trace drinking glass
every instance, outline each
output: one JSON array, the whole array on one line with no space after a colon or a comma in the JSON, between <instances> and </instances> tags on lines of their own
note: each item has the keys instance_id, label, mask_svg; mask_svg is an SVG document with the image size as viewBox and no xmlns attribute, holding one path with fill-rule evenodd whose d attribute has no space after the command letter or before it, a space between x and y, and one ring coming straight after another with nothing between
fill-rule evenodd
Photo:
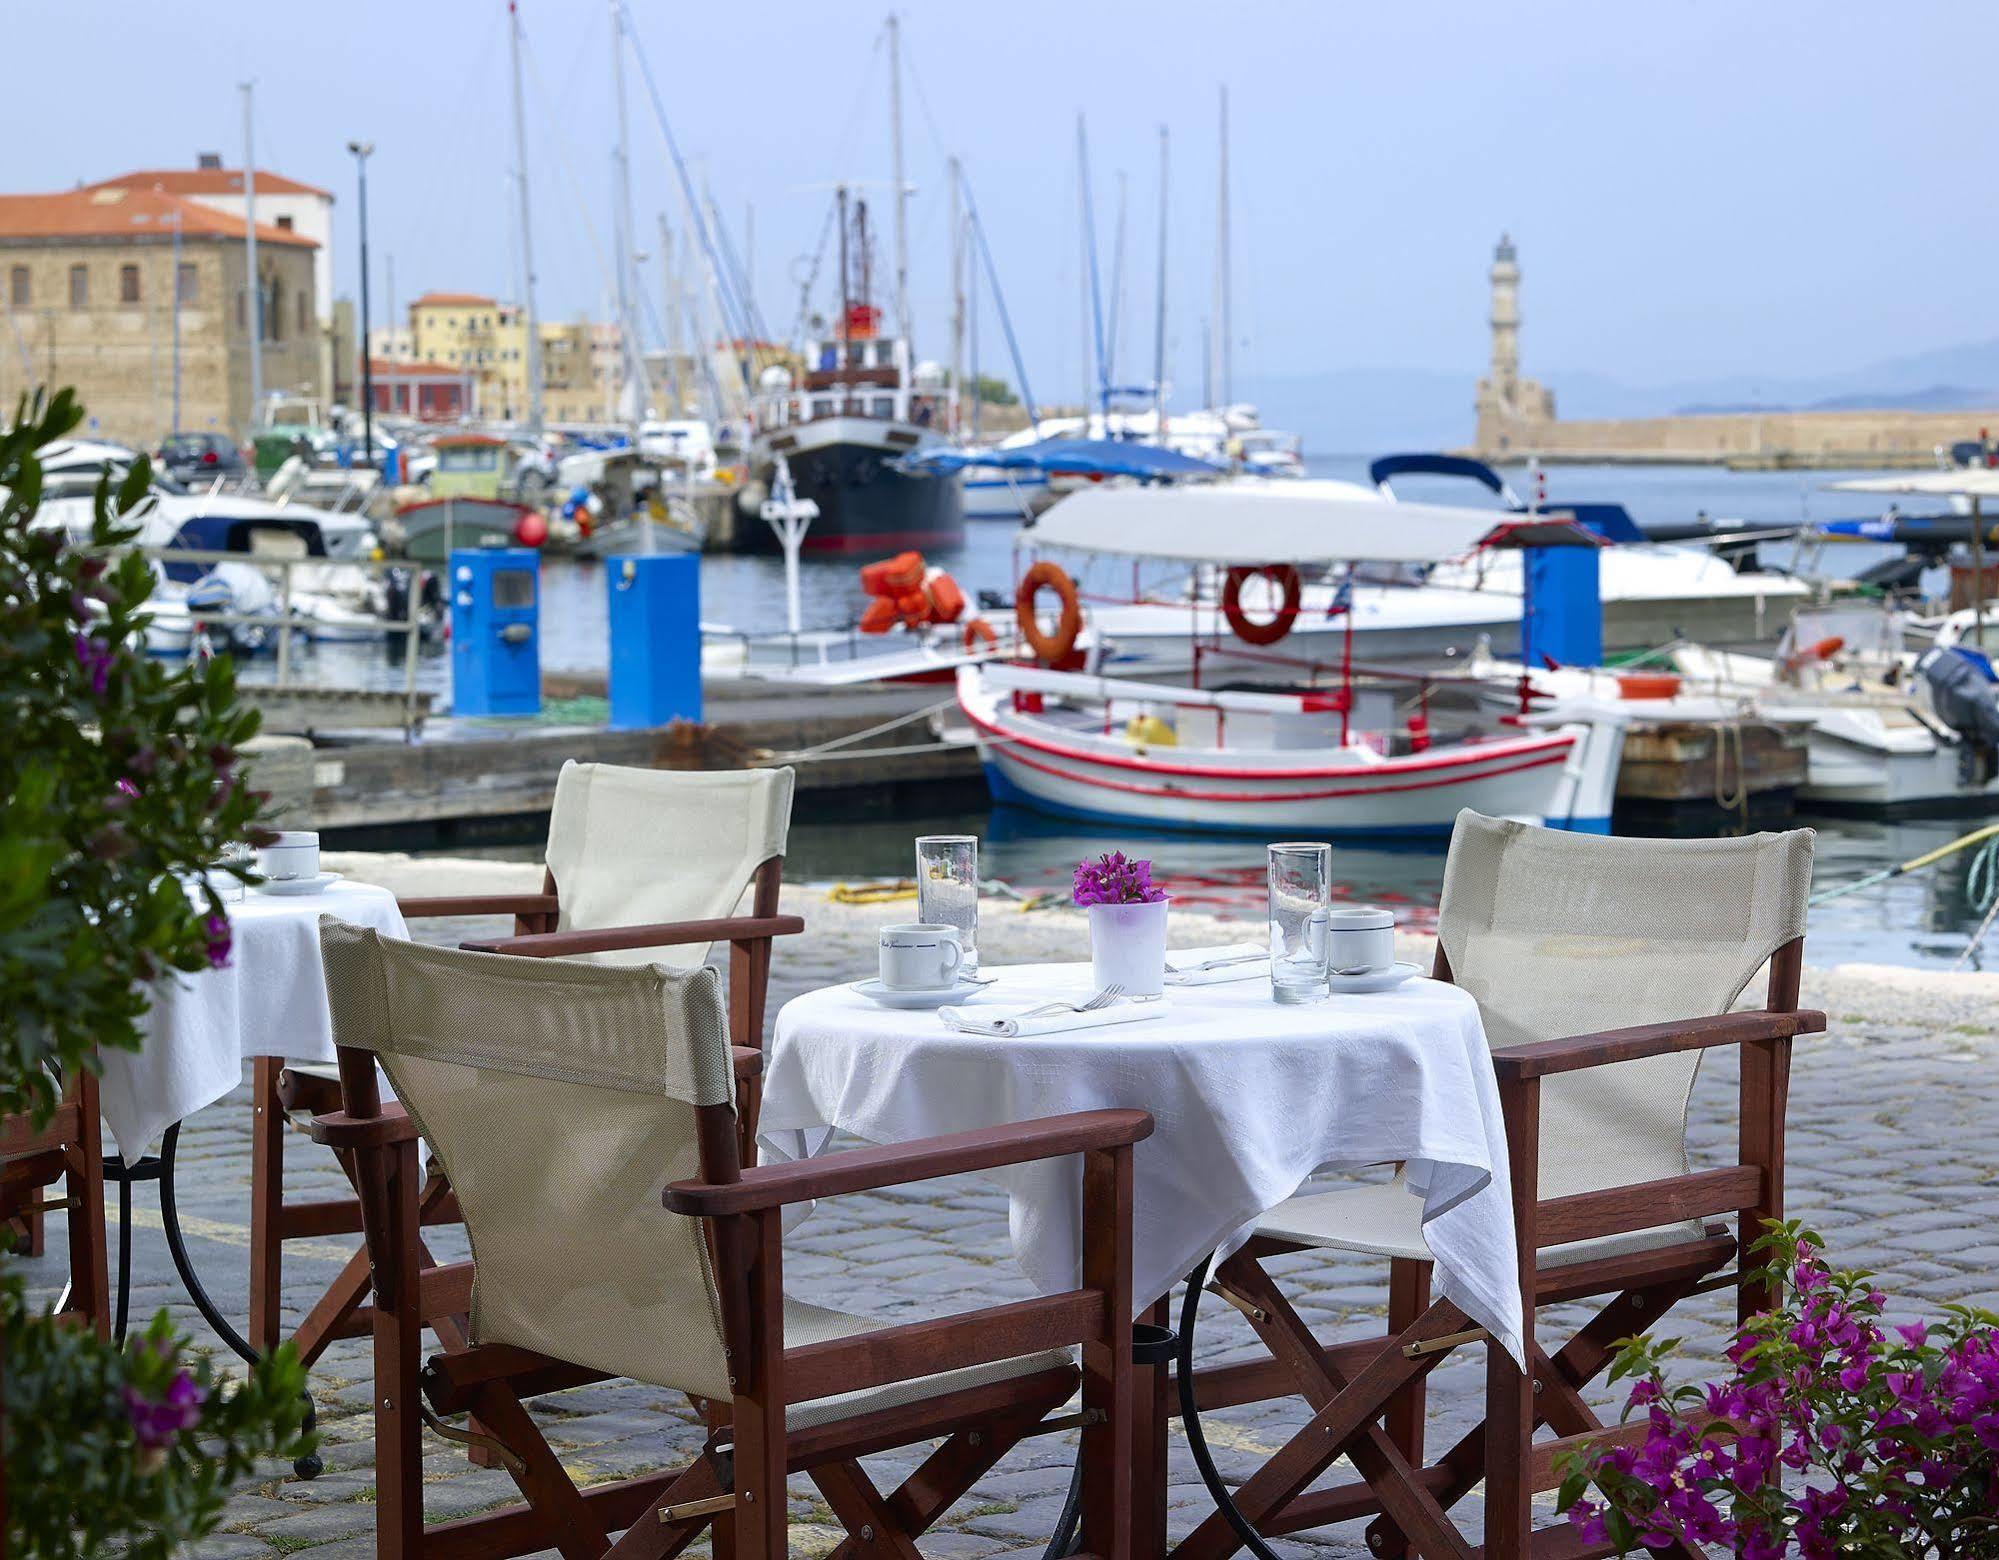
<instances>
[{"instance_id":1,"label":"drinking glass","mask_svg":"<svg viewBox=\"0 0 1999 1560\"><path fill-rule=\"evenodd\" d=\"M1268 846L1269 920L1272 992L1275 1002L1291 1004L1312 1002L1329 996L1328 942L1331 890L1331 846L1325 843L1287 842Z\"/></svg>"},{"instance_id":2,"label":"drinking glass","mask_svg":"<svg viewBox=\"0 0 1999 1560\"><path fill-rule=\"evenodd\" d=\"M952 926L957 931L964 953L961 976L976 975L978 965L976 943L979 880L977 835L936 835L919 837L915 842L919 922Z\"/></svg>"}]
</instances>

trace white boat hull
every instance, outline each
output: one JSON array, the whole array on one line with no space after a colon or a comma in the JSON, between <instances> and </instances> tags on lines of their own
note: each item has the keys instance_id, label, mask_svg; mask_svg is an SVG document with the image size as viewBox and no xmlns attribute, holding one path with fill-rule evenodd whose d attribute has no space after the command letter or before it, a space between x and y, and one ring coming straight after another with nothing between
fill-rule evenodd
<instances>
[{"instance_id":1,"label":"white boat hull","mask_svg":"<svg viewBox=\"0 0 1999 1560\"><path fill-rule=\"evenodd\" d=\"M1584 832L1608 832L1623 733L1621 721L1608 718L1386 758L1363 747L1242 749L1148 748L1111 736L1075 731L1012 709L1010 697L973 668L959 675L959 704L972 727L994 799L1066 817L1162 829L1271 834L1300 832L1308 837L1445 835L1462 808ZM1178 690L1160 687L1158 704L1171 705Z\"/></svg>"}]
</instances>

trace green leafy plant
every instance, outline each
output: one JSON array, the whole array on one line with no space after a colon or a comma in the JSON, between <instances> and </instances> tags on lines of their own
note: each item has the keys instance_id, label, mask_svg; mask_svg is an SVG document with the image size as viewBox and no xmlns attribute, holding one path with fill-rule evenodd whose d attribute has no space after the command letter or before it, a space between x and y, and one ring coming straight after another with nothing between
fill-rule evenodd
<instances>
[{"instance_id":1,"label":"green leafy plant","mask_svg":"<svg viewBox=\"0 0 1999 1560\"><path fill-rule=\"evenodd\" d=\"M212 879L226 844L255 836L259 798L245 783L239 748L256 731L257 714L238 705L227 661L169 667L146 657L142 643L155 576L131 544L151 477L143 458L117 487L99 484L87 544L75 547L59 528L34 526L43 490L37 451L72 432L83 418L72 391L23 399L0 439L0 821L0 1113L46 1124L65 1078L96 1067L100 1048L137 1050L151 981L227 962L230 927ZM33 1310L19 1272L0 1274L0 1458L4 1458L6 1552L65 1560L115 1547L148 1560L214 1528L228 1489L261 1456L302 1456L303 1371L289 1346L251 1368L243 1380L225 1380L174 1334L164 1312L122 1351Z\"/></svg>"}]
</instances>

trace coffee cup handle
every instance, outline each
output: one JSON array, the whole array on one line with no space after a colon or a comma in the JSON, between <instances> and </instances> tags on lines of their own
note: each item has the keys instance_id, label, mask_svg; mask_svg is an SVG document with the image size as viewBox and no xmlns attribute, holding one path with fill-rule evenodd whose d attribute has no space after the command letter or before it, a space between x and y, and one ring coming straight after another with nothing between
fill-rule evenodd
<instances>
[{"instance_id":1,"label":"coffee cup handle","mask_svg":"<svg viewBox=\"0 0 1999 1560\"><path fill-rule=\"evenodd\" d=\"M950 951L950 961L944 972L947 978L955 977L962 966L964 961L964 952L961 944L954 939L949 939L946 944Z\"/></svg>"}]
</instances>

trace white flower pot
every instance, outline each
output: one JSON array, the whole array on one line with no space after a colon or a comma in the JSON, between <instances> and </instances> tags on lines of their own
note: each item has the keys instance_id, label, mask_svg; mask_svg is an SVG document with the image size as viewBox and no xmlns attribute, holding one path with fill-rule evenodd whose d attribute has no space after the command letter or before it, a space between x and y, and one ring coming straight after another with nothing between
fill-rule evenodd
<instances>
[{"instance_id":1,"label":"white flower pot","mask_svg":"<svg viewBox=\"0 0 1999 1560\"><path fill-rule=\"evenodd\" d=\"M1093 905L1088 907L1094 984L1098 991L1111 984L1121 985L1126 996L1157 996L1163 993L1169 898L1147 903Z\"/></svg>"}]
</instances>

